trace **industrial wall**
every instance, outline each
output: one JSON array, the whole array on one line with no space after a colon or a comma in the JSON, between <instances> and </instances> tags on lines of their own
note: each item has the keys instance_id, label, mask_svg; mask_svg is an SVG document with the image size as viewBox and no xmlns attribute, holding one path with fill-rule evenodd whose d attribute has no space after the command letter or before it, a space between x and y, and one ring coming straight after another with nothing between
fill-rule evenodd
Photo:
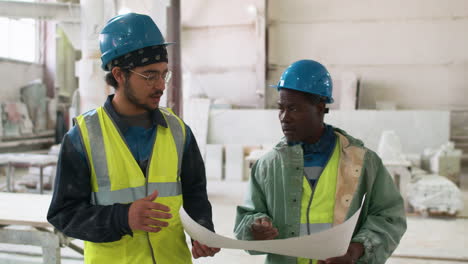
<instances>
[{"instance_id":1,"label":"industrial wall","mask_svg":"<svg viewBox=\"0 0 468 264\"><path fill-rule=\"evenodd\" d=\"M3 102L20 101L20 88L25 85L35 80L40 79L42 80L43 74L43 66L39 64L18 61L0 58L0 80L2 80L1 93L1 101Z\"/></svg>"},{"instance_id":2,"label":"industrial wall","mask_svg":"<svg viewBox=\"0 0 468 264\"><path fill-rule=\"evenodd\" d=\"M437 0L398 0L394 1L372 0L341 1L337 0L243 0L239 1L201 0L182 0L182 58L184 77L185 98L192 95L223 100L236 106L261 108L265 105L275 108L277 93L274 89L266 88L268 84L276 83L282 71L292 62L299 59L308 58L319 60L329 67L334 77L343 72L355 72L360 79L360 108L373 109L378 101L394 101L399 109L462 109L468 107L463 95L468 92L468 36L465 31L468 27L468 1L460 0L441 1ZM2 90L6 99L18 96L15 89L31 80L42 77L42 68L38 65L28 65L2 60L0 77L8 81ZM159 7L149 8L145 0L142 9L163 11L168 2L157 1ZM159 22L165 29L163 15Z\"/></svg>"},{"instance_id":3,"label":"industrial wall","mask_svg":"<svg viewBox=\"0 0 468 264\"><path fill-rule=\"evenodd\" d=\"M360 79L360 108L374 109L377 101L394 101L398 109L453 109L468 108L468 103L463 95L468 95L468 1L460 0L441 1L437 0L361 0L351 1L329 0L268 0L268 76L267 83L276 83L282 71L293 61L305 58L314 59L324 63L335 75L341 72L355 72ZM267 106L275 107L277 93L273 90L267 90Z\"/></svg>"},{"instance_id":4,"label":"industrial wall","mask_svg":"<svg viewBox=\"0 0 468 264\"><path fill-rule=\"evenodd\" d=\"M187 0L181 1L182 25L182 66L184 73L184 97L207 97L214 100L222 100L226 103L239 107L254 108L263 108L264 104L265 69L265 26L264 22L265 14L265 0L220 1L216 0Z\"/></svg>"}]
</instances>

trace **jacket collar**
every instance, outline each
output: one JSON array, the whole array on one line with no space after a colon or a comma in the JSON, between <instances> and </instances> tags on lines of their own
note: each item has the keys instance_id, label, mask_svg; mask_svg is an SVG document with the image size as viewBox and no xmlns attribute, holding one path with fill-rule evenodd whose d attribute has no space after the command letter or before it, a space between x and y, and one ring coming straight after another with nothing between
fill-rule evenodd
<instances>
[{"instance_id":1,"label":"jacket collar","mask_svg":"<svg viewBox=\"0 0 468 264\"><path fill-rule=\"evenodd\" d=\"M325 153L329 150L330 146L334 144L335 140L335 135L332 126L328 125L325 124L325 128L323 134L316 143L311 144L302 142L301 145L304 151L304 154L321 153Z\"/></svg>"},{"instance_id":2,"label":"jacket collar","mask_svg":"<svg viewBox=\"0 0 468 264\"><path fill-rule=\"evenodd\" d=\"M332 128L333 132L339 136L342 148L346 148L352 146L361 147L359 148L364 148L364 144L362 141L351 136L345 131L341 129L331 126L330 127ZM274 147L277 149L285 148L289 147L293 147L293 148L297 147L301 148L299 144L293 145L289 145L285 137L283 137L279 143Z\"/></svg>"}]
</instances>

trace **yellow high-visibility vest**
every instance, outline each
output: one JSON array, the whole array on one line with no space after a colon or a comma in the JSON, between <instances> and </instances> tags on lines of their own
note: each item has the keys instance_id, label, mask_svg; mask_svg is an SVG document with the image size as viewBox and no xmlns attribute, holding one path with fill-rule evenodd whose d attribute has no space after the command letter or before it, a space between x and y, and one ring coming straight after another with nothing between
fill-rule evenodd
<instances>
[{"instance_id":1,"label":"yellow high-visibility vest","mask_svg":"<svg viewBox=\"0 0 468 264\"><path fill-rule=\"evenodd\" d=\"M332 227L333 219L334 215L336 186L340 156L340 144L339 140L336 140L335 148L331 157L321 174L313 194L309 183L305 176L303 178L303 182L301 204L300 236L316 233ZM307 264L311 263L316 264L318 260L313 260L302 258L298 258L297 264ZM312 194L313 195L312 203L308 205ZM307 220L307 212L310 218ZM311 245L312 248L315 245Z\"/></svg>"},{"instance_id":2,"label":"yellow high-visibility vest","mask_svg":"<svg viewBox=\"0 0 468 264\"><path fill-rule=\"evenodd\" d=\"M155 202L168 206L171 210L172 218L163 220L169 223L168 227L163 227L158 233L151 233L137 230L133 232L133 236L125 235L119 241L102 243L85 242L85 264L103 263L122 264L155 264L191 263L191 254L187 246L183 229L179 214L179 210L183 202L180 175L183 152L185 141L185 124L170 109L159 108L169 127L157 126L157 133L145 177L120 132L104 108L100 107L75 118L80 132L91 172L92 195L91 200L94 205L111 205L115 203L129 203L150 195L154 190L158 190L159 194Z\"/></svg>"}]
</instances>

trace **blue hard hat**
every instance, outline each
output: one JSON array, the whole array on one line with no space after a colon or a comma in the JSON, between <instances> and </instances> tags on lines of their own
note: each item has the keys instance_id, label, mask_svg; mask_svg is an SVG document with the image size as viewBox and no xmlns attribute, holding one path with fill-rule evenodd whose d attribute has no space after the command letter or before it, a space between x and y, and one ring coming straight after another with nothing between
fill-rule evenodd
<instances>
[{"instance_id":1,"label":"blue hard hat","mask_svg":"<svg viewBox=\"0 0 468 264\"><path fill-rule=\"evenodd\" d=\"M314 94L325 97L326 99L325 103L330 104L334 102L332 95L333 86L331 76L325 67L321 64L312 60L299 60L290 65L283 73L277 85L271 86L278 89L278 92L282 88L295 90L307 93Z\"/></svg>"},{"instance_id":2,"label":"blue hard hat","mask_svg":"<svg viewBox=\"0 0 468 264\"><path fill-rule=\"evenodd\" d=\"M108 63L114 59L133 51L150 46L173 44L165 42L165 41L159 29L152 19L147 15L132 13L119 15L109 20L102 30L99 37L101 54L102 69L109 70Z\"/></svg>"}]
</instances>

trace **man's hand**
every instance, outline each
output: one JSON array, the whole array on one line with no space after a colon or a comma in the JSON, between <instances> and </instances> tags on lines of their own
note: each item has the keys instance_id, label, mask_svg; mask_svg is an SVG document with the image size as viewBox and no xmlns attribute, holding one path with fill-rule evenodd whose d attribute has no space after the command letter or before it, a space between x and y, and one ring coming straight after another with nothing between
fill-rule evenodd
<instances>
[{"instance_id":1,"label":"man's hand","mask_svg":"<svg viewBox=\"0 0 468 264\"><path fill-rule=\"evenodd\" d=\"M251 227L251 229L252 235L255 240L269 240L273 239L279 235L277 228L273 227L272 223L271 222L268 218L262 218L255 220Z\"/></svg>"},{"instance_id":2,"label":"man's hand","mask_svg":"<svg viewBox=\"0 0 468 264\"><path fill-rule=\"evenodd\" d=\"M352 264L356 263L357 259L362 256L364 252L364 248L362 244L360 243L351 243L346 254L342 256L330 258L324 261L323 260L319 260L317 264Z\"/></svg>"},{"instance_id":3,"label":"man's hand","mask_svg":"<svg viewBox=\"0 0 468 264\"><path fill-rule=\"evenodd\" d=\"M194 241L192 245L192 254L195 259L202 257L213 256L220 251L220 248L215 248L209 247L198 242L199 241Z\"/></svg>"},{"instance_id":4,"label":"man's hand","mask_svg":"<svg viewBox=\"0 0 468 264\"><path fill-rule=\"evenodd\" d=\"M128 217L128 221L129 225L132 230L142 230L148 232L159 232L161 229L161 227L167 227L169 223L155 219L167 219L172 218L172 214L166 213L170 211L170 208L162 204L152 202L158 197L158 192L156 189L152 194L144 198L137 200L133 202L129 209Z\"/></svg>"}]
</instances>

